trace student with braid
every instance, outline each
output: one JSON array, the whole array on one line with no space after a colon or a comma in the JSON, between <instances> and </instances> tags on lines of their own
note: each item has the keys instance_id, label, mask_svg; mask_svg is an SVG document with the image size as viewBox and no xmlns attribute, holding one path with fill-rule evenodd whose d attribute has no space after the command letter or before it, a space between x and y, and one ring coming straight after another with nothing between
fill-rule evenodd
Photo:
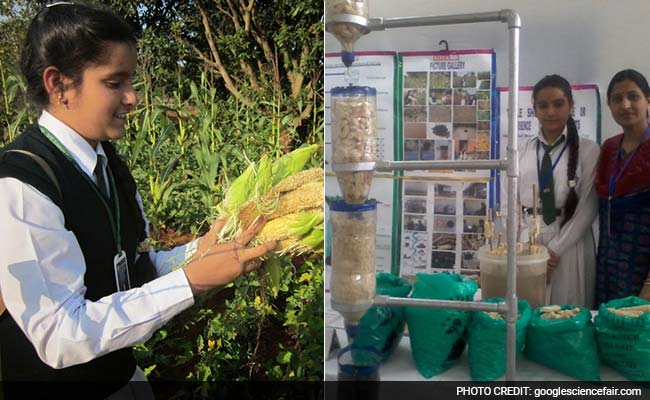
<instances>
[{"instance_id":1,"label":"student with braid","mask_svg":"<svg viewBox=\"0 0 650 400\"><path fill-rule=\"evenodd\" d=\"M547 303L591 307L594 299L595 271L595 245L592 229L592 225L598 213L598 203L593 187L593 174L599 151L597 143L578 135L576 124L571 115L574 104L570 83L560 75L549 75L540 80L534 87L532 98L534 108L540 127L538 135L522 143L519 150L520 154L519 200L523 209L525 223L530 226L533 209L533 185L537 186L538 198L537 202L540 219L540 243L547 247L551 256L547 268Z\"/></svg>"},{"instance_id":2,"label":"student with braid","mask_svg":"<svg viewBox=\"0 0 650 400\"><path fill-rule=\"evenodd\" d=\"M600 221L597 272L597 291L596 306L613 299L631 296L637 296L650 301L650 128L649 124L650 88L646 78L637 71L629 69L618 72L610 81L607 91L607 101L613 117L624 131L603 143L594 183L599 200Z\"/></svg>"}]
</instances>

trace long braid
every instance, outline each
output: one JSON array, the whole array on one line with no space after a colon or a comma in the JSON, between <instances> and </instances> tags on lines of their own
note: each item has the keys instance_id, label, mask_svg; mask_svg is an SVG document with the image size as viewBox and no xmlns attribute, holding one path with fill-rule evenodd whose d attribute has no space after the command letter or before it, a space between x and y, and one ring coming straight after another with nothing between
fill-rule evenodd
<instances>
[{"instance_id":1,"label":"long braid","mask_svg":"<svg viewBox=\"0 0 650 400\"><path fill-rule=\"evenodd\" d=\"M570 115L567 122L567 145L569 148L569 157L567 171L567 179L569 183L569 192L564 206L565 214L563 221L561 223L561 227L572 218L579 200L575 186L576 180L576 173L579 156L579 143L580 141L575 122L573 118Z\"/></svg>"}]
</instances>

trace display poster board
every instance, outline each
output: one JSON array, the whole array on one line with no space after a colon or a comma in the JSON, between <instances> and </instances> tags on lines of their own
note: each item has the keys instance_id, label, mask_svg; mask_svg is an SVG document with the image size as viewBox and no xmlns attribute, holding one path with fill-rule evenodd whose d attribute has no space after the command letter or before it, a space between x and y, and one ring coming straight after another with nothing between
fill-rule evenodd
<instances>
[{"instance_id":1,"label":"display poster board","mask_svg":"<svg viewBox=\"0 0 650 400\"><path fill-rule=\"evenodd\" d=\"M330 93L332 88L352 85L374 87L377 91L377 124L378 158L382 160L394 160L395 130L395 90L396 52L359 52L349 70L343 65L339 53L327 53L325 59L325 130L324 134L325 152L325 196L341 196L340 188L331 168L332 150L330 105L331 101ZM391 272L392 267L394 212L394 179L390 176L384 178L377 176L373 180L369 197L378 200L376 242L376 272ZM325 218L329 222L329 210L326 205ZM330 280L326 279L326 290Z\"/></svg>"},{"instance_id":2,"label":"display poster board","mask_svg":"<svg viewBox=\"0 0 650 400\"><path fill-rule=\"evenodd\" d=\"M491 49L435 52L416 52L400 53L401 137L399 141L398 156L400 160L486 160L494 157L493 138L496 132L495 52ZM492 173L486 170L466 171L404 171L401 181L400 246L400 276L412 276L418 273L449 272L470 272L478 269L477 249L484 243L483 226L489 206L489 183Z\"/></svg>"},{"instance_id":3,"label":"display poster board","mask_svg":"<svg viewBox=\"0 0 650 400\"><path fill-rule=\"evenodd\" d=\"M600 98L598 86L594 84L572 85L572 93L574 101L573 117L580 136L594 141L600 145L601 139L601 119ZM532 137L537 136L539 131L539 123L536 117L532 103L533 86L519 87L518 99L517 122L518 143L520 144ZM499 87L499 128L498 147L499 151L498 158L505 158L507 153L508 133L508 87ZM506 180L505 173L497 173L501 177L496 181L498 188L494 191L496 195L495 203L497 208L501 207L504 202Z\"/></svg>"}]
</instances>

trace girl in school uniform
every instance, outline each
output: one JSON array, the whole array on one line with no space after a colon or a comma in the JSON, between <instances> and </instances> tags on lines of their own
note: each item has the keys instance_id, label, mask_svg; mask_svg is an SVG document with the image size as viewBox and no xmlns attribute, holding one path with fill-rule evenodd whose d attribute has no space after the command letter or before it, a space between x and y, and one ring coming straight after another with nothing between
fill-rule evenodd
<instances>
[{"instance_id":1,"label":"girl in school uniform","mask_svg":"<svg viewBox=\"0 0 650 400\"><path fill-rule=\"evenodd\" d=\"M230 282L260 265L259 257L276 247L274 241L247 250L246 245L262 227L263 222L246 231L232 243L216 244L217 233L225 221L216 221L205 236L184 246L165 252L155 252L145 248L148 226L134 179L110 142L125 135L125 115L134 109L137 97L131 82L136 68L136 39L129 25L109 9L60 1L45 7L32 19L21 58L21 67L27 83L29 99L41 110L39 120L1 151L0 160L0 291L6 310L0 316L0 364L6 399L16 395L24 399L24 386L16 393L7 393L8 382L97 382L89 392L76 393L74 386L59 385L47 386L48 395L65 398L151 398L151 388L139 397L132 394L143 387L129 385L130 380L145 379L133 357L131 347L146 340L170 319L192 305L198 293Z\"/></svg>"},{"instance_id":2,"label":"girl in school uniform","mask_svg":"<svg viewBox=\"0 0 650 400\"><path fill-rule=\"evenodd\" d=\"M524 225L530 226L533 209L533 185L537 186L538 200L538 214L541 220L539 241L549 249L550 257L547 266L547 303L591 307L594 299L595 271L595 243L591 227L597 215L597 200L593 187L593 174L599 151L598 145L591 140L579 136L575 122L571 115L574 104L570 84L560 75L549 75L538 81L533 90L533 104L540 128L538 135L522 143L519 149L520 155L519 200L522 207Z\"/></svg>"}]
</instances>

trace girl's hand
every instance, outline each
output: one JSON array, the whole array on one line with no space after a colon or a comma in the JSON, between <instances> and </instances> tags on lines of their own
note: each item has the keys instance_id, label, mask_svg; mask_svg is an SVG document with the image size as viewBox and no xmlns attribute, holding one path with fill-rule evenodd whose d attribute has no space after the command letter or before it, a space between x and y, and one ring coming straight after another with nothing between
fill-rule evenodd
<instances>
[{"instance_id":1,"label":"girl's hand","mask_svg":"<svg viewBox=\"0 0 650 400\"><path fill-rule=\"evenodd\" d=\"M259 268L262 262L259 258L275 248L277 244L274 240L252 248L246 248L246 246L264 226L265 221L259 221L244 232L232 242L220 244L216 244L216 234L211 234L219 231L225 222L224 220L215 222L208 233L200 239L197 251L191 261L183 268L194 294L200 293L216 287L225 285L233 281L241 275Z\"/></svg>"},{"instance_id":2,"label":"girl's hand","mask_svg":"<svg viewBox=\"0 0 650 400\"><path fill-rule=\"evenodd\" d=\"M548 250L550 257L547 263L547 278L546 280L548 285L550 283L552 279L552 275L554 271L558 266L560 262L560 256L556 253L549 249Z\"/></svg>"}]
</instances>

